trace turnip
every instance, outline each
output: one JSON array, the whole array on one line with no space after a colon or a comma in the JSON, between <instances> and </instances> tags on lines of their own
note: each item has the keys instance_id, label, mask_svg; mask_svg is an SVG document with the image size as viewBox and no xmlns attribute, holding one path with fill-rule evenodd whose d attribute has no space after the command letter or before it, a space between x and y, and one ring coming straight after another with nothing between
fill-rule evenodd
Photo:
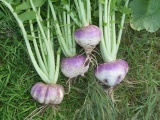
<instances>
[{"instance_id":1,"label":"turnip","mask_svg":"<svg viewBox=\"0 0 160 120\"><path fill-rule=\"evenodd\" d=\"M58 41L59 41L60 46L66 58L63 58L62 62L61 60L61 70L64 75L69 78L69 79L74 78L80 75L84 75L88 70L89 66L87 58L83 55L77 55L76 50L76 44L73 37L73 34L72 34L75 29L75 25L71 19L69 14L65 11L60 12L56 13L55 11L55 7L50 0L48 0L50 7L53 19L56 21L54 25L55 25L56 32Z\"/></svg>"},{"instance_id":2,"label":"turnip","mask_svg":"<svg viewBox=\"0 0 160 120\"><path fill-rule=\"evenodd\" d=\"M71 14L70 15L74 21L80 28L75 31L74 34L75 41L82 47L83 47L87 55L90 55L93 50L97 44L99 44L100 41L102 37L102 32L100 28L95 25L92 25L91 22L91 9L90 0L86 0L85 2L82 0L74 0L75 6L76 6L76 10L74 11L77 11L78 16L74 17L76 16L71 12L70 13L69 7L69 5L64 5L65 9ZM75 18L79 17L78 18L78 19Z\"/></svg>"},{"instance_id":3,"label":"turnip","mask_svg":"<svg viewBox=\"0 0 160 120\"><path fill-rule=\"evenodd\" d=\"M49 6L48 6L46 18L41 16L40 12L41 8L41 6L46 2L42 2L38 3L32 0L26 1L27 7L23 7L24 3L18 4L19 5L14 5L14 10L12 6L12 1L9 2L5 0L0 0L11 12L16 20L22 32L26 45L28 52L34 67L40 77L44 82L44 83L40 82L36 83L32 88L31 92L31 96L40 103L47 104L51 104L56 105L54 104L59 104L62 102L64 95L64 89L62 85L57 84L60 62L60 47L57 51L56 58L57 58L55 63L55 50L52 48L54 47L53 40L52 32L53 32L50 26L51 26L51 22L49 21L50 17L50 11ZM47 23L42 25L43 21ZM46 21L47 18L47 22Z\"/></svg>"},{"instance_id":4,"label":"turnip","mask_svg":"<svg viewBox=\"0 0 160 120\"><path fill-rule=\"evenodd\" d=\"M40 103L49 104L58 104L62 102L64 95L64 90L63 86L62 86L58 84L46 84L39 82L37 83L32 87L31 92L32 97Z\"/></svg>"},{"instance_id":5,"label":"turnip","mask_svg":"<svg viewBox=\"0 0 160 120\"><path fill-rule=\"evenodd\" d=\"M117 60L109 62L102 64L99 65L95 70L95 76L96 76L98 80L100 80L103 84L111 86L114 86L120 83L125 77L128 71L128 63L124 60L121 59Z\"/></svg>"},{"instance_id":6,"label":"turnip","mask_svg":"<svg viewBox=\"0 0 160 120\"><path fill-rule=\"evenodd\" d=\"M128 63L124 60L120 59L116 59L118 50L119 49L119 45L121 41L122 32L125 18L125 14L123 13L119 27L119 32L117 37L116 34L116 33L118 26L116 26L115 21L116 1L108 0L104 0L104 4L99 1L99 26L103 32L103 36L100 44L100 48L102 57L105 63L98 65L96 69L95 70L95 74L96 78L104 84L112 87L120 83L125 77L127 73L129 68ZM129 0L126 0L125 5L126 8L128 5Z\"/></svg>"},{"instance_id":7,"label":"turnip","mask_svg":"<svg viewBox=\"0 0 160 120\"><path fill-rule=\"evenodd\" d=\"M66 77L70 78L74 78L78 76L78 75L82 75L82 77L84 73L88 71L88 66L89 68L88 64L86 67L84 64L86 60L86 57L83 55L78 55L80 56L75 56L71 58L64 58L61 62L61 68L62 72ZM82 67L83 66L85 67Z\"/></svg>"},{"instance_id":8,"label":"turnip","mask_svg":"<svg viewBox=\"0 0 160 120\"><path fill-rule=\"evenodd\" d=\"M87 55L91 54L92 51L99 42L100 42L102 34L100 29L96 26L94 25L90 25L83 27L75 31L74 36L77 43L82 47L83 47Z\"/></svg>"}]
</instances>

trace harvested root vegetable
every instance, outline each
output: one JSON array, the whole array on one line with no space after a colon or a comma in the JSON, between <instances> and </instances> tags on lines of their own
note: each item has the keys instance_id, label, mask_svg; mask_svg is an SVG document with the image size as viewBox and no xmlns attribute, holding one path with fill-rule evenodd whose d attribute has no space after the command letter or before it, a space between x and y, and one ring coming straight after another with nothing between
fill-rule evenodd
<instances>
[{"instance_id":1,"label":"harvested root vegetable","mask_svg":"<svg viewBox=\"0 0 160 120\"><path fill-rule=\"evenodd\" d=\"M92 24L91 15L91 5L90 0L74 0L74 4L72 5L76 5L73 7L77 8L74 10L76 11L70 12L69 5L65 4L64 6L65 8L69 13L74 22L79 26L79 30L78 28L74 33L74 38L78 45L80 45L85 51L87 55L90 55L95 47L98 45L101 40L102 36L102 32L100 28L97 26Z\"/></svg>"},{"instance_id":2,"label":"harvested root vegetable","mask_svg":"<svg viewBox=\"0 0 160 120\"><path fill-rule=\"evenodd\" d=\"M74 32L75 41L82 47L83 47L87 55L90 54L91 54L91 53L97 44L99 44L100 41L102 36L102 32L101 32L100 28L94 25L89 25L85 27L79 29Z\"/></svg>"},{"instance_id":3,"label":"harvested root vegetable","mask_svg":"<svg viewBox=\"0 0 160 120\"><path fill-rule=\"evenodd\" d=\"M127 73L129 68L128 63L124 60L119 59L111 62L100 64L95 70L95 74L96 78L102 82L103 84L111 86L114 86L120 83L125 77Z\"/></svg>"},{"instance_id":4,"label":"harvested root vegetable","mask_svg":"<svg viewBox=\"0 0 160 120\"><path fill-rule=\"evenodd\" d=\"M31 92L31 96L40 103L47 104L51 104L55 105L56 104L60 104L62 102L64 95L64 89L62 85L56 84L47 84L40 82L37 83L32 87Z\"/></svg>"},{"instance_id":5,"label":"harvested root vegetable","mask_svg":"<svg viewBox=\"0 0 160 120\"><path fill-rule=\"evenodd\" d=\"M52 4L53 3L49 0L49 2L52 14L54 20L57 21L59 21L54 24L55 25L57 37L61 48L63 53L65 56L66 57L62 59L60 67L61 67L61 70L64 76L68 77L69 79L74 78L80 75L83 75L88 71L89 65L87 58L83 55L77 55L76 50L76 43L73 37L73 31L75 31L75 24L72 20L69 14L65 11L60 12L56 13L55 9L56 7ZM68 9L70 9L69 7Z\"/></svg>"},{"instance_id":6,"label":"harvested root vegetable","mask_svg":"<svg viewBox=\"0 0 160 120\"><path fill-rule=\"evenodd\" d=\"M85 61L87 63L86 61L86 57L83 55L77 55L79 56L75 56L70 58L63 58L63 60L61 62L61 70L64 75L69 78L74 78L80 75L81 75L83 76L85 72L86 74L87 70L88 72L89 64L85 65Z\"/></svg>"},{"instance_id":7,"label":"harvested root vegetable","mask_svg":"<svg viewBox=\"0 0 160 120\"><path fill-rule=\"evenodd\" d=\"M125 77L127 73L129 68L128 63L124 60L115 58L117 57L117 55L118 51L120 42L121 42L122 32L124 24L125 17L125 13L122 14L122 17L119 25L116 24L115 21L115 15L116 10L115 9L116 5L116 1L108 0L104 0L104 4L100 2L99 3L99 26L101 29L103 33L102 39L100 43L100 48L102 57L105 63L98 65L96 69L95 70L95 74L96 78L104 84L112 87L120 83ZM127 7L129 2L129 0L126 0L125 3L124 7ZM119 28L118 37L116 34L117 31L116 28L118 29ZM107 25L103 25L103 23L107 23ZM117 26L121 26L119 27Z\"/></svg>"},{"instance_id":8,"label":"harvested root vegetable","mask_svg":"<svg viewBox=\"0 0 160 120\"><path fill-rule=\"evenodd\" d=\"M50 19L50 13L49 4L47 10L47 15L42 17L41 12L40 13L41 8L45 3L45 1L35 5L35 1L31 0L21 3L18 2L17 4L12 3L12 1L9 2L5 0L0 0L11 12L16 20L22 32L26 45L28 52L34 67L37 72L39 76L45 83L37 82L32 88L31 93L32 97L40 103L49 104L59 104L62 102L64 95L64 90L62 86L57 84L56 84L58 79L60 62L60 53L61 49L59 48L58 48L56 56L56 61L55 58L55 52L52 33L53 33L53 29L50 26L52 25L50 21L46 21L46 19ZM20 6L24 6L22 5L25 3L29 4L27 8L23 9L23 7L19 7L21 8L17 10L14 9ZM41 25L43 24L42 23L46 22L46 24Z\"/></svg>"}]
</instances>

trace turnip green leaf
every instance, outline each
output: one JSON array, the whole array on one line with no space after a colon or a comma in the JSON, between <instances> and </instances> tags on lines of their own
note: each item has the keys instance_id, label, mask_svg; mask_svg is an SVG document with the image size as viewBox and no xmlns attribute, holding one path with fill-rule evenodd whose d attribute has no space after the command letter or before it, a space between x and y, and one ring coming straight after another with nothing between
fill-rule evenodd
<instances>
[{"instance_id":1,"label":"turnip green leaf","mask_svg":"<svg viewBox=\"0 0 160 120\"><path fill-rule=\"evenodd\" d=\"M35 6L36 7L40 7L47 1L45 0L33 0L33 2Z\"/></svg>"},{"instance_id":2,"label":"turnip green leaf","mask_svg":"<svg viewBox=\"0 0 160 120\"><path fill-rule=\"evenodd\" d=\"M100 16L99 15L99 11L97 10L93 12L93 16L96 17Z\"/></svg>"},{"instance_id":3,"label":"turnip green leaf","mask_svg":"<svg viewBox=\"0 0 160 120\"><path fill-rule=\"evenodd\" d=\"M104 0L100 0L98 1L102 4L105 4L105 1Z\"/></svg>"},{"instance_id":4,"label":"turnip green leaf","mask_svg":"<svg viewBox=\"0 0 160 120\"><path fill-rule=\"evenodd\" d=\"M30 35L27 35L28 40L33 41L34 37Z\"/></svg>"},{"instance_id":5,"label":"turnip green leaf","mask_svg":"<svg viewBox=\"0 0 160 120\"><path fill-rule=\"evenodd\" d=\"M66 0L62 0L62 2L61 0L62 4L67 4L69 2Z\"/></svg>"},{"instance_id":6,"label":"turnip green leaf","mask_svg":"<svg viewBox=\"0 0 160 120\"><path fill-rule=\"evenodd\" d=\"M139 30L143 30L145 29L150 32L153 32L157 31L160 27L160 0L134 0L130 3L131 11L132 9L131 20L131 27L136 30L141 31Z\"/></svg>"},{"instance_id":7,"label":"turnip green leaf","mask_svg":"<svg viewBox=\"0 0 160 120\"><path fill-rule=\"evenodd\" d=\"M23 2L19 5L16 7L16 11L22 10L26 10L32 7L31 6L31 5L29 1L25 2ZM40 7L47 1L45 0L33 0L33 3L35 7Z\"/></svg>"},{"instance_id":8,"label":"turnip green leaf","mask_svg":"<svg viewBox=\"0 0 160 120\"><path fill-rule=\"evenodd\" d=\"M23 13L19 15L18 15L21 20L24 21L28 20L32 20L36 18L36 13L33 11L28 11Z\"/></svg>"},{"instance_id":9,"label":"turnip green leaf","mask_svg":"<svg viewBox=\"0 0 160 120\"><path fill-rule=\"evenodd\" d=\"M9 3L12 3L13 0L5 0Z\"/></svg>"},{"instance_id":10,"label":"turnip green leaf","mask_svg":"<svg viewBox=\"0 0 160 120\"><path fill-rule=\"evenodd\" d=\"M23 2L23 3L17 6L16 9L17 10L26 10L32 7L31 6L29 3L30 2Z\"/></svg>"},{"instance_id":11,"label":"turnip green leaf","mask_svg":"<svg viewBox=\"0 0 160 120\"><path fill-rule=\"evenodd\" d=\"M60 0L51 0L51 2L58 2Z\"/></svg>"},{"instance_id":12,"label":"turnip green leaf","mask_svg":"<svg viewBox=\"0 0 160 120\"><path fill-rule=\"evenodd\" d=\"M119 11L122 13L129 14L131 13L131 9L130 9L127 7L124 6L122 7L123 6L119 7Z\"/></svg>"}]
</instances>

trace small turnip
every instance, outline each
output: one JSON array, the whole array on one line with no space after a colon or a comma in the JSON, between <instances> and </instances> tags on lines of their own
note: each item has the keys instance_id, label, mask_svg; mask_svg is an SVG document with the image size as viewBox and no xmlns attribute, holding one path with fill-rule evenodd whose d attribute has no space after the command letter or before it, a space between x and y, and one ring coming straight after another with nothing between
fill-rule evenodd
<instances>
[{"instance_id":1,"label":"small turnip","mask_svg":"<svg viewBox=\"0 0 160 120\"><path fill-rule=\"evenodd\" d=\"M119 59L117 59L117 55L121 41L123 28L125 19L125 13L122 13L122 17L121 18L120 23L116 23L116 11L114 7L116 6L116 2L111 3L113 2L106 0L104 0L104 4L103 5L100 1L99 4L99 26L102 31L103 34L102 39L100 43L100 48L102 57L105 63L98 65L98 66L95 70L95 74L96 78L104 84L112 87L120 83L125 77L127 73L129 68L128 64L125 60ZM129 2L129 0L126 0L125 3L124 7L127 7ZM107 23L107 25L103 25L103 23Z\"/></svg>"},{"instance_id":2,"label":"small turnip","mask_svg":"<svg viewBox=\"0 0 160 120\"><path fill-rule=\"evenodd\" d=\"M120 83L125 77L127 73L129 68L128 63L124 60L119 59L111 62L109 62L102 64L100 64L95 70L95 74L96 78L104 84L106 85L113 86L114 86Z\"/></svg>"},{"instance_id":3,"label":"small turnip","mask_svg":"<svg viewBox=\"0 0 160 120\"><path fill-rule=\"evenodd\" d=\"M92 50L94 49L97 44L99 44L100 41L102 37L102 33L99 27L98 27L94 25L89 25L85 27L83 27L75 31L74 34L75 41L82 47L83 47L87 55L90 54L91 54Z\"/></svg>"},{"instance_id":4,"label":"small turnip","mask_svg":"<svg viewBox=\"0 0 160 120\"><path fill-rule=\"evenodd\" d=\"M51 104L55 105L56 104L60 104L62 102L64 95L64 90L63 86L62 86L58 84L47 84L40 82L37 83L32 87L31 92L31 96L40 103L45 104Z\"/></svg>"},{"instance_id":5,"label":"small turnip","mask_svg":"<svg viewBox=\"0 0 160 120\"><path fill-rule=\"evenodd\" d=\"M77 56L66 58L64 58L61 62L61 70L64 75L69 78L74 78L78 76L78 75L82 75L83 76L86 71L87 73L89 66L89 64L87 64L86 57L83 55L77 55Z\"/></svg>"}]
</instances>

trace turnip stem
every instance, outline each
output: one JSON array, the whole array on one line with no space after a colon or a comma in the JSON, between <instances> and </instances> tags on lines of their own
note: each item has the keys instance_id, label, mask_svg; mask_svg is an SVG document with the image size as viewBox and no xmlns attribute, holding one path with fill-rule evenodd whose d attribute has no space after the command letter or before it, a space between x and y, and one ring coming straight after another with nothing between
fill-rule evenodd
<instances>
[{"instance_id":1,"label":"turnip stem","mask_svg":"<svg viewBox=\"0 0 160 120\"><path fill-rule=\"evenodd\" d=\"M50 26L50 9L48 4L47 9L47 40L50 41L50 28L49 30Z\"/></svg>"},{"instance_id":2,"label":"turnip stem","mask_svg":"<svg viewBox=\"0 0 160 120\"><path fill-rule=\"evenodd\" d=\"M74 53L72 43L72 36L71 38L72 35L71 30L71 26L70 15L67 14L67 35L66 35L68 40L65 41L68 41L68 46L70 49L72 53ZM66 33L65 32L65 34L66 34ZM74 40L74 42L75 42L75 41Z\"/></svg>"},{"instance_id":3,"label":"turnip stem","mask_svg":"<svg viewBox=\"0 0 160 120\"><path fill-rule=\"evenodd\" d=\"M33 38L33 42L36 54L40 67L44 73L45 74L48 76L48 73L43 61L41 56L39 50L36 39L33 27L32 20L29 20L30 28L31 34Z\"/></svg>"},{"instance_id":4,"label":"turnip stem","mask_svg":"<svg viewBox=\"0 0 160 120\"><path fill-rule=\"evenodd\" d=\"M60 27L58 23L55 23L56 31L56 32L58 36L57 35L59 42L59 43L63 52L63 53L65 56L70 55L70 51L67 49L67 45L64 39L63 40L63 36L60 30ZM51 10L52 16L55 22L57 22L57 19L56 14L51 1L49 0L48 1L49 5Z\"/></svg>"},{"instance_id":5,"label":"turnip stem","mask_svg":"<svg viewBox=\"0 0 160 120\"><path fill-rule=\"evenodd\" d=\"M63 14L62 17L61 17L61 14L59 14L59 18L61 18L62 20L60 20L61 21L61 23L64 23L63 27L64 26L63 29L61 29L63 36L65 36L66 40L68 36L67 36L67 34L63 34L63 33L67 33L68 31L67 31L67 18L66 18L67 16L66 16L66 12L65 11L62 13ZM67 47L69 44L68 44L68 40L66 42ZM62 22L62 20L64 21ZM64 30L63 29L64 29Z\"/></svg>"},{"instance_id":6,"label":"turnip stem","mask_svg":"<svg viewBox=\"0 0 160 120\"><path fill-rule=\"evenodd\" d=\"M62 24L61 31L62 33L64 37L63 37L66 42L68 49L70 49L71 53L74 55L72 56L76 55L76 51L74 38L72 38L72 32L71 28L75 25L71 26L71 21L69 13L68 15L64 10L62 14L63 15L59 14L59 20L61 24L62 22L61 26ZM63 22L62 20L63 18Z\"/></svg>"},{"instance_id":7,"label":"turnip stem","mask_svg":"<svg viewBox=\"0 0 160 120\"><path fill-rule=\"evenodd\" d=\"M84 27L89 25L89 23L87 23L85 11L83 2L80 0L78 0L78 3L80 8L80 12L82 20L83 26Z\"/></svg>"},{"instance_id":8,"label":"turnip stem","mask_svg":"<svg viewBox=\"0 0 160 120\"><path fill-rule=\"evenodd\" d=\"M72 37L71 40L72 38L72 43L73 53L77 54L76 53L76 45L73 34L71 37ZM75 31L75 26L72 27L72 32Z\"/></svg>"},{"instance_id":9,"label":"turnip stem","mask_svg":"<svg viewBox=\"0 0 160 120\"><path fill-rule=\"evenodd\" d=\"M104 12L103 21L104 21L106 25L105 24L103 28L104 32L104 42L106 46L107 51L110 53L110 38L109 40L110 36L110 16L109 18L110 13L108 13L109 7L107 7L111 4L108 3L108 0L105 0L105 3L103 8Z\"/></svg>"},{"instance_id":10,"label":"turnip stem","mask_svg":"<svg viewBox=\"0 0 160 120\"><path fill-rule=\"evenodd\" d=\"M66 43L62 35L59 24L57 23L55 23L56 31L58 35L58 39L62 50L66 57L67 56L71 56L69 57L73 56L73 55L69 48L68 48ZM57 20L56 14L52 3L50 0L48 0L48 4L49 3L52 14L54 21L58 21Z\"/></svg>"},{"instance_id":11,"label":"turnip stem","mask_svg":"<svg viewBox=\"0 0 160 120\"><path fill-rule=\"evenodd\" d=\"M77 16L76 18L72 11L70 11L70 6L66 4L65 3L64 7L67 11L68 13L71 17L74 22L80 27L82 27L82 24L78 21ZM79 10L77 10L78 12L79 15Z\"/></svg>"},{"instance_id":12,"label":"turnip stem","mask_svg":"<svg viewBox=\"0 0 160 120\"><path fill-rule=\"evenodd\" d=\"M54 70L55 66L55 65L53 61L54 60L54 56L52 51L51 51L49 42L47 41L47 37L46 36L43 28L39 19L38 14L36 14L36 20L38 24L38 26L40 29L42 36L44 40L44 42L47 47L46 47L48 55L48 65L49 63L48 67L49 71L48 69L49 73L49 78L50 80L54 79L54 74L55 68ZM37 13L37 11L34 5L32 0L30 0L31 5L34 11Z\"/></svg>"},{"instance_id":13,"label":"turnip stem","mask_svg":"<svg viewBox=\"0 0 160 120\"><path fill-rule=\"evenodd\" d=\"M116 32L115 28L116 30L115 21L115 8L110 8L113 6L110 6L114 4L117 2L110 0L105 0L104 6L99 0L99 25L101 29L103 32L103 37L100 44L101 53L104 61L106 62L110 62L111 61L116 60L116 58L119 46L121 39L123 27L124 26L125 14L123 13L121 21L119 30L118 37L116 37ZM126 0L125 5L125 7L127 7L129 2L129 0ZM102 26L102 23L106 23L107 25L106 24L103 28ZM104 16L103 20L102 21L102 16ZM104 7L104 12L103 10ZM112 2L114 3L111 3Z\"/></svg>"},{"instance_id":14,"label":"turnip stem","mask_svg":"<svg viewBox=\"0 0 160 120\"><path fill-rule=\"evenodd\" d=\"M59 71L60 65L60 57L61 49L59 48L57 52L57 56L56 69L54 75L55 75L54 80L52 83L55 84L58 80Z\"/></svg>"},{"instance_id":15,"label":"turnip stem","mask_svg":"<svg viewBox=\"0 0 160 120\"><path fill-rule=\"evenodd\" d=\"M81 14L81 10L77 0L74 0L74 2L76 6L77 11L79 19L79 20L81 23L83 27L83 23L81 22L82 20Z\"/></svg>"},{"instance_id":16,"label":"turnip stem","mask_svg":"<svg viewBox=\"0 0 160 120\"><path fill-rule=\"evenodd\" d=\"M108 35L109 39L107 40L109 45L108 48L110 54L111 52L111 40L112 42L111 35L111 21L112 23L111 18L111 9L110 11L111 7L111 0L108 1L109 0L104 0L109 2L108 3L107 7L108 5L107 9L108 7L107 14L107 15L104 13L104 17L106 15L107 17L107 23L108 23L107 27L108 31Z\"/></svg>"},{"instance_id":17,"label":"turnip stem","mask_svg":"<svg viewBox=\"0 0 160 120\"><path fill-rule=\"evenodd\" d=\"M116 49L116 36L115 23L115 13L112 13L114 14L110 17L112 18L111 25L111 37L112 35L111 40L111 49L112 47L111 52L113 59L116 59L116 54L114 52ZM114 12L115 12L115 11L114 10Z\"/></svg>"},{"instance_id":18,"label":"turnip stem","mask_svg":"<svg viewBox=\"0 0 160 120\"><path fill-rule=\"evenodd\" d=\"M100 43L100 47L102 58L104 59L105 57L104 53L107 52L106 49L103 49L107 47L105 47L104 38L103 32L102 21L102 6L99 2L99 26L102 32L102 38ZM103 52L103 50L104 50L104 51Z\"/></svg>"},{"instance_id":19,"label":"turnip stem","mask_svg":"<svg viewBox=\"0 0 160 120\"><path fill-rule=\"evenodd\" d=\"M47 9L47 39L49 44L48 48L49 47L52 57L51 56L51 60L52 58L51 63L52 64L51 67L53 67L49 69L52 70L48 72L51 73L49 75L51 76L49 76L51 79L52 81L54 78L54 73L51 72L55 72L55 61L54 52L53 45L51 41L51 36L50 25L51 27L50 18L50 9L48 4ZM48 65L50 66L50 64Z\"/></svg>"},{"instance_id":20,"label":"turnip stem","mask_svg":"<svg viewBox=\"0 0 160 120\"><path fill-rule=\"evenodd\" d=\"M90 23L91 25L91 9L90 0L85 1L87 2L87 16L86 14L87 18L87 23Z\"/></svg>"},{"instance_id":21,"label":"turnip stem","mask_svg":"<svg viewBox=\"0 0 160 120\"><path fill-rule=\"evenodd\" d=\"M102 38L100 43L100 47L102 58L106 61L111 61L111 59L108 52L106 48L106 45L104 39L104 34L102 22L102 5L103 4L99 3L99 26L102 31Z\"/></svg>"},{"instance_id":22,"label":"turnip stem","mask_svg":"<svg viewBox=\"0 0 160 120\"><path fill-rule=\"evenodd\" d=\"M119 46L121 42L122 33L125 19L125 15L127 14L123 13L121 21L118 35L117 42L117 48L115 54L117 54L119 47ZM125 5L125 7L127 7L129 2L129 0L126 0Z\"/></svg>"},{"instance_id":23,"label":"turnip stem","mask_svg":"<svg viewBox=\"0 0 160 120\"><path fill-rule=\"evenodd\" d=\"M14 12L14 10L11 5L7 2L3 0L0 0L1 1L5 4L5 5L11 12L15 18L18 23L23 35L27 48L29 55L34 66L37 72L44 82L49 83L50 83L50 80L48 78L40 68L36 61L31 48L29 41L27 37L27 33L22 22L19 18L17 14L17 13Z\"/></svg>"},{"instance_id":24,"label":"turnip stem","mask_svg":"<svg viewBox=\"0 0 160 120\"><path fill-rule=\"evenodd\" d=\"M42 55L43 60L46 67L47 69L48 67L47 62L45 54L45 49L46 49L42 42L40 31L38 29L38 36L39 40L40 48Z\"/></svg>"},{"instance_id":25,"label":"turnip stem","mask_svg":"<svg viewBox=\"0 0 160 120\"><path fill-rule=\"evenodd\" d=\"M45 64L46 68L48 68L48 64L45 54L47 55L46 47L44 43L42 35L39 28L38 29L37 27L39 40L41 52L43 57L43 60ZM39 13L37 13L39 17L40 21L42 21L42 19L40 15L40 9L39 7L37 12ZM42 44L41 45L41 43L42 43Z\"/></svg>"},{"instance_id":26,"label":"turnip stem","mask_svg":"<svg viewBox=\"0 0 160 120\"><path fill-rule=\"evenodd\" d=\"M47 39L49 43L50 46L51 44L50 48L52 48L51 39L51 33L50 29L51 25L49 24L51 24L50 19L50 9L48 4L47 9L47 32L46 30L47 34L46 32L47 36ZM52 51L53 51L53 50L52 49ZM54 56L54 55L53 54L53 56Z\"/></svg>"},{"instance_id":27,"label":"turnip stem","mask_svg":"<svg viewBox=\"0 0 160 120\"><path fill-rule=\"evenodd\" d=\"M65 6L64 4L64 8L68 11L68 13L76 24L80 27L85 27L92 23L91 18L91 5L90 0L86 0L85 4L86 2L86 9L84 3L82 0L74 0L75 5L79 20L78 18L77 20L77 16L72 13L74 12L70 11L70 5L66 4Z\"/></svg>"}]
</instances>

